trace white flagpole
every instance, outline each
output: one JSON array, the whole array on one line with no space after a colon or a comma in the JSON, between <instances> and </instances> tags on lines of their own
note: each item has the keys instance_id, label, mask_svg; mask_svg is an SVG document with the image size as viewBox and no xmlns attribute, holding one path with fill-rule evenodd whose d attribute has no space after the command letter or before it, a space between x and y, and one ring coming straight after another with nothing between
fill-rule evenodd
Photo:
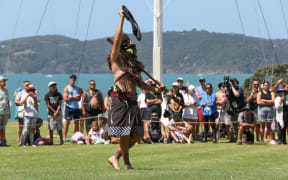
<instances>
[{"instance_id":1,"label":"white flagpole","mask_svg":"<svg viewBox=\"0 0 288 180\"><path fill-rule=\"evenodd\" d=\"M162 39L163 27L162 29L163 23L163 18L162 20L163 15L162 11L163 7L162 0L154 0L154 33L153 40L154 38L153 45L153 77L161 82L162 82L162 74L163 70L162 63L162 55L163 57L162 46L163 46Z\"/></svg>"}]
</instances>

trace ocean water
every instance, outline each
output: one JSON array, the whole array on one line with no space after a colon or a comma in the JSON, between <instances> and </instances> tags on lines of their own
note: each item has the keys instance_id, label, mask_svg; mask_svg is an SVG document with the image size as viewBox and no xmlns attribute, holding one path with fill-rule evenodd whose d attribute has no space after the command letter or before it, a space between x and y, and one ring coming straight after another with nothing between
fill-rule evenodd
<instances>
[{"instance_id":1,"label":"ocean water","mask_svg":"<svg viewBox=\"0 0 288 180\"><path fill-rule=\"evenodd\" d=\"M23 75L11 75L5 76L9 78L6 87L9 91L10 98L11 104L11 114L12 118L9 120L13 122L14 113L15 111L14 96L15 89L23 86L23 81L28 80L34 85L38 92L40 96L41 100L39 109L40 117L46 120L47 118L47 108L44 99L45 94L49 91L48 86L49 81L56 81L58 90L62 95L64 87L69 83L69 75L65 74L54 74L50 75L44 74L25 74ZM106 96L108 90L113 84L113 77L111 73L105 74L82 74L78 75L77 84L80 87L84 90L88 89L88 81L92 79L96 81L96 88L100 89L103 93L104 97ZM164 84L169 88L171 88L171 84L176 81L177 78L180 77L184 78L184 85L188 79L190 83L196 86L199 86L199 75L191 74L164 74L163 79ZM210 74L208 75L204 75L207 83L211 83L214 88L214 92L218 91L218 83L223 82L224 74ZM251 74L235 74L230 77L236 77L239 81L241 85L246 78L251 76Z\"/></svg>"}]
</instances>

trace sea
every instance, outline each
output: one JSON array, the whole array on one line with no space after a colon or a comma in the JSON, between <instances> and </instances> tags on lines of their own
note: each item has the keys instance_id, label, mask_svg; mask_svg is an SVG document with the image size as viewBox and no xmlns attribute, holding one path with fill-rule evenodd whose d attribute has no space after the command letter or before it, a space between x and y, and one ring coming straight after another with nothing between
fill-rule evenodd
<instances>
[{"instance_id":1,"label":"sea","mask_svg":"<svg viewBox=\"0 0 288 180\"><path fill-rule=\"evenodd\" d=\"M39 112L40 117L45 120L47 119L47 108L44 99L45 94L49 91L48 86L49 81L56 81L58 90L62 95L64 87L69 84L69 74L14 74L12 75L5 75L3 76L8 77L8 81L6 87L9 91L11 110L11 119L8 121L15 121L14 117L15 109L14 98L15 100L15 90L20 87L23 87L23 81L28 80L33 84L37 91L40 97L40 101ZM206 83L211 83L214 88L214 92L218 92L218 84L223 81L224 76L227 76L227 74L210 74L206 75L186 74L163 74L163 82L166 87L171 88L171 84L176 81L178 77L182 77L185 85L187 80L188 82L196 86L199 86L199 76L204 76L206 80ZM104 97L106 97L108 89L113 86L113 77L111 73L107 73L105 74L81 74L77 75L77 85L84 90L88 90L88 82L92 79L96 81L96 88L102 90ZM247 77L253 76L252 74L233 74L229 77L234 77L238 79L241 85ZM143 76L144 80L147 77ZM140 92L139 88L137 92Z\"/></svg>"}]
</instances>

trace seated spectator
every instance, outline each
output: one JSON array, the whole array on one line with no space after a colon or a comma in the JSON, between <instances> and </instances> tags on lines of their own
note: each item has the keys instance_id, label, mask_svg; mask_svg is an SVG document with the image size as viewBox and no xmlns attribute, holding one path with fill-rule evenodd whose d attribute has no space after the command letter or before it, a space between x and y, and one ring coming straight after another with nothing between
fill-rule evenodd
<instances>
[{"instance_id":1,"label":"seated spectator","mask_svg":"<svg viewBox=\"0 0 288 180\"><path fill-rule=\"evenodd\" d=\"M97 122L95 121L93 121L91 125L91 128L86 138L86 143L89 144L103 144L105 140L104 139L104 133L103 129L100 129Z\"/></svg>"},{"instance_id":2,"label":"seated spectator","mask_svg":"<svg viewBox=\"0 0 288 180\"><path fill-rule=\"evenodd\" d=\"M80 132L77 132L73 134L71 138L71 142L74 144L86 144L86 136Z\"/></svg>"},{"instance_id":3,"label":"seated spectator","mask_svg":"<svg viewBox=\"0 0 288 180\"><path fill-rule=\"evenodd\" d=\"M278 128L278 136L279 144L286 144L286 131L288 120L288 101L287 92L285 88L281 87L277 89L278 95L275 100L276 115L276 119Z\"/></svg>"},{"instance_id":4,"label":"seated spectator","mask_svg":"<svg viewBox=\"0 0 288 180\"><path fill-rule=\"evenodd\" d=\"M40 134L40 128L43 124L43 120L40 118L38 118L36 122L36 127L34 137L34 141L32 146L38 146L49 145L53 145L53 141L52 140L47 138L43 138Z\"/></svg>"},{"instance_id":5,"label":"seated spectator","mask_svg":"<svg viewBox=\"0 0 288 180\"><path fill-rule=\"evenodd\" d=\"M247 140L246 140L248 144L253 144L254 142L254 129L256 126L256 118L254 114L251 110L249 106L248 105L242 109L245 110L239 114L238 118L239 126L238 135L239 139L238 144L241 145L242 145L242 136L244 131L247 131L246 136L247 134Z\"/></svg>"},{"instance_id":6,"label":"seated spectator","mask_svg":"<svg viewBox=\"0 0 288 180\"><path fill-rule=\"evenodd\" d=\"M187 128L187 125L185 128L185 122L182 121L181 114L179 113L174 113L172 118L169 118L168 129L169 129L168 134L169 139L173 139L176 143L181 143L182 141L183 140L178 138L177 134L185 133L185 135L189 133L187 132L191 133L191 130ZM185 141L190 144L192 142L188 140L190 139L189 138L185 138L187 139ZM181 137L184 138L184 136Z\"/></svg>"}]
</instances>

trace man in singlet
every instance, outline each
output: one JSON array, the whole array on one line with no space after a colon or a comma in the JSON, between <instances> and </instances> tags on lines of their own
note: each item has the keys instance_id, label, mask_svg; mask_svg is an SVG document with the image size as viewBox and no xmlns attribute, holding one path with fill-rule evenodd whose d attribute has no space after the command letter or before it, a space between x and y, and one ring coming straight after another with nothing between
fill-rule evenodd
<instances>
[{"instance_id":1,"label":"man in singlet","mask_svg":"<svg viewBox=\"0 0 288 180\"><path fill-rule=\"evenodd\" d=\"M68 142L67 135L70 123L73 120L75 120L74 123L75 126L79 125L79 121L81 113L81 110L80 112L78 101L80 101L81 97L79 89L76 85L76 79L77 79L76 75L71 75L70 77L69 84L64 89L63 96L65 103L66 101L65 112L65 120L66 120L64 128L64 142ZM79 126L78 129L79 131Z\"/></svg>"},{"instance_id":2,"label":"man in singlet","mask_svg":"<svg viewBox=\"0 0 288 180\"><path fill-rule=\"evenodd\" d=\"M141 69L136 66L132 65L128 61L120 52L120 48L124 50L129 51L135 58L136 54L136 46L127 34L122 33L124 18L123 10L119 10L120 20L115 33L112 51L108 54L107 59L109 67L113 74L115 86L112 95L112 102L108 120L109 127L108 130L110 136L120 136L120 148L116 151L114 155L107 160L115 169L119 169L119 160L122 155L123 157L125 169L133 169L129 160L129 149L139 140L143 138L144 131L141 118L139 109L137 105L137 100L136 85L140 88L148 91L161 92L164 86L156 87L152 87L144 82L141 77Z\"/></svg>"},{"instance_id":3,"label":"man in singlet","mask_svg":"<svg viewBox=\"0 0 288 180\"><path fill-rule=\"evenodd\" d=\"M89 89L83 92L82 99L82 103L81 101L82 107L82 117L86 117L85 124L86 132L87 136L90 129L91 129L91 125L93 121L97 121L95 122L99 123L100 116L98 116L104 112L104 102L102 93L100 90L96 89L96 83L94 80L90 80L89 83Z\"/></svg>"}]
</instances>

